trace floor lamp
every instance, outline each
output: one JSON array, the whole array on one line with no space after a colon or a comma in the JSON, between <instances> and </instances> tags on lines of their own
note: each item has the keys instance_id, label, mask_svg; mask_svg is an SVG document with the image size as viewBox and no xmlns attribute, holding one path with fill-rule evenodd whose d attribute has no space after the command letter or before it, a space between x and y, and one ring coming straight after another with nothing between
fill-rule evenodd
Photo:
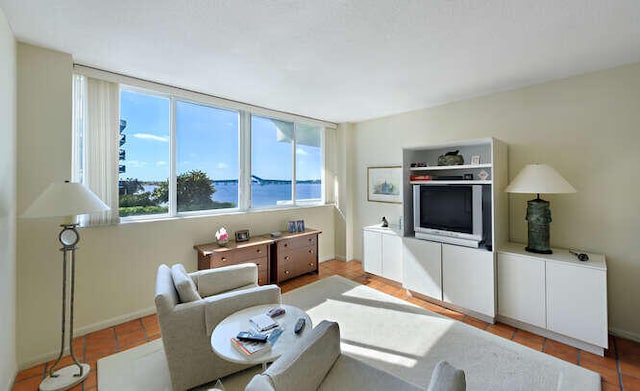
<instances>
[{"instance_id":1,"label":"floor lamp","mask_svg":"<svg viewBox=\"0 0 640 391\"><path fill-rule=\"evenodd\" d=\"M551 214L549 206L549 202L540 198L540 193L548 194L567 193L575 193L576 189L570 184L553 168L545 164L529 164L523 168L504 191L511 193L528 193L537 194L536 198L527 202L527 212L526 219L528 223L528 244L525 250L529 252L545 254L552 254L549 242L550 235L549 224L551 221Z\"/></svg>"},{"instance_id":2,"label":"floor lamp","mask_svg":"<svg viewBox=\"0 0 640 391\"><path fill-rule=\"evenodd\" d=\"M57 391L69 389L85 380L90 371L90 365L83 363L79 363L75 356L73 349L74 290L75 284L75 254L76 246L79 241L79 235L75 221L75 216L84 214L111 210L97 196L83 185L66 181L51 184L33 203L20 218L40 218L61 217L65 218L58 238L62 246L60 250L63 254L62 315L62 331L60 351L57 359L48 371L48 375L40 384L39 391ZM69 291L69 348L74 364L63 368L59 370L55 370L64 353L65 339L67 300L67 291ZM70 285L67 285L68 263L70 267Z\"/></svg>"}]
</instances>

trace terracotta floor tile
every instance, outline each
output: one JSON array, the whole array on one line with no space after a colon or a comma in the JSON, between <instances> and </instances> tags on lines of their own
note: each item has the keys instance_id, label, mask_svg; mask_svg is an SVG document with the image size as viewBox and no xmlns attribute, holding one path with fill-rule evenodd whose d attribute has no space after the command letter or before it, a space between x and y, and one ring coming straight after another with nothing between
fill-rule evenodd
<instances>
[{"instance_id":1,"label":"terracotta floor tile","mask_svg":"<svg viewBox=\"0 0 640 391\"><path fill-rule=\"evenodd\" d=\"M132 346L139 346L140 342L144 343L147 342L145 332L141 329L136 331L121 335L118 335L118 339L117 339L119 351L124 350Z\"/></svg>"},{"instance_id":2,"label":"terracotta floor tile","mask_svg":"<svg viewBox=\"0 0 640 391\"><path fill-rule=\"evenodd\" d=\"M158 320L157 314L152 314L141 318L141 319L143 326L147 328L157 326L159 325Z\"/></svg>"},{"instance_id":3,"label":"terracotta floor tile","mask_svg":"<svg viewBox=\"0 0 640 391\"><path fill-rule=\"evenodd\" d=\"M517 329L515 334L513 338L514 341L518 341L527 340L535 342L543 343L544 341L544 337L525 331L526 330Z\"/></svg>"},{"instance_id":4,"label":"terracotta floor tile","mask_svg":"<svg viewBox=\"0 0 640 391\"><path fill-rule=\"evenodd\" d=\"M44 376L45 370L45 364L41 364L24 370L19 372L16 377L15 382L16 382L27 379L33 377L37 377L41 378Z\"/></svg>"},{"instance_id":5,"label":"terracotta floor tile","mask_svg":"<svg viewBox=\"0 0 640 391\"><path fill-rule=\"evenodd\" d=\"M570 352L556 351L553 350L549 351L544 351L545 353L553 356L576 365L578 364L578 357L577 348L575 354Z\"/></svg>"},{"instance_id":6,"label":"terracotta floor tile","mask_svg":"<svg viewBox=\"0 0 640 391\"><path fill-rule=\"evenodd\" d=\"M602 386L601 389L603 391L621 391L621 387L619 385L615 385L602 381L601 386Z\"/></svg>"},{"instance_id":7,"label":"terracotta floor tile","mask_svg":"<svg viewBox=\"0 0 640 391\"><path fill-rule=\"evenodd\" d=\"M640 390L640 379L630 376L624 374L623 373L622 378L623 387L625 391L632 391L630 390L636 391Z\"/></svg>"},{"instance_id":8,"label":"terracotta floor tile","mask_svg":"<svg viewBox=\"0 0 640 391\"><path fill-rule=\"evenodd\" d=\"M617 366L615 357L609 357L605 355L604 357L585 351L580 351L580 361L588 361L594 364L606 367L610 369L617 370Z\"/></svg>"},{"instance_id":9,"label":"terracotta floor tile","mask_svg":"<svg viewBox=\"0 0 640 391\"><path fill-rule=\"evenodd\" d=\"M149 336L149 341L151 341L156 340L161 338L161 335L159 334L154 334L156 335Z\"/></svg>"},{"instance_id":10,"label":"terracotta floor tile","mask_svg":"<svg viewBox=\"0 0 640 391\"><path fill-rule=\"evenodd\" d=\"M636 378L640 378L640 355L627 354L619 357L620 371L621 373L632 376Z\"/></svg>"},{"instance_id":11,"label":"terracotta floor tile","mask_svg":"<svg viewBox=\"0 0 640 391\"><path fill-rule=\"evenodd\" d=\"M543 342L539 342L535 340L521 338L517 339L514 336L513 341L537 351L542 351L543 347Z\"/></svg>"},{"instance_id":12,"label":"terracotta floor tile","mask_svg":"<svg viewBox=\"0 0 640 391\"><path fill-rule=\"evenodd\" d=\"M92 346L101 345L112 343L115 343L115 332L113 327L105 329L88 334L85 337L85 344L87 349Z\"/></svg>"},{"instance_id":13,"label":"terracotta floor tile","mask_svg":"<svg viewBox=\"0 0 640 391\"><path fill-rule=\"evenodd\" d=\"M574 347L549 339L547 339L544 345L544 352L574 364L578 364L578 349Z\"/></svg>"},{"instance_id":14,"label":"terracotta floor tile","mask_svg":"<svg viewBox=\"0 0 640 391\"><path fill-rule=\"evenodd\" d=\"M142 329L142 324L140 320L141 319L135 319L116 326L115 327L116 333L118 336L134 332L141 331Z\"/></svg>"},{"instance_id":15,"label":"terracotta floor tile","mask_svg":"<svg viewBox=\"0 0 640 391\"><path fill-rule=\"evenodd\" d=\"M12 388L12 391L33 391L38 390L40 382L42 381L42 378L34 377L18 382L15 383Z\"/></svg>"},{"instance_id":16,"label":"terracotta floor tile","mask_svg":"<svg viewBox=\"0 0 640 391\"><path fill-rule=\"evenodd\" d=\"M483 321L472 317L470 316L465 316L461 321L465 323L480 329L485 330L489 325L489 323Z\"/></svg>"},{"instance_id":17,"label":"terracotta floor tile","mask_svg":"<svg viewBox=\"0 0 640 391\"><path fill-rule=\"evenodd\" d=\"M588 369L600 374L602 379L607 382L611 384L618 385L620 384L618 376L617 370L598 365L586 360L584 361L581 360L580 365L581 366Z\"/></svg>"}]
</instances>

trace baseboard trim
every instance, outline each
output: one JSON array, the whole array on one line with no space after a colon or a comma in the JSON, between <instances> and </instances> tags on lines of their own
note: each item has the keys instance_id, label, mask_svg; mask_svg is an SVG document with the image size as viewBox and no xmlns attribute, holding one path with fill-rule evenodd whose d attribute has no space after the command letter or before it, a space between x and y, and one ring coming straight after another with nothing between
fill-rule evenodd
<instances>
[{"instance_id":1,"label":"baseboard trim","mask_svg":"<svg viewBox=\"0 0 640 391\"><path fill-rule=\"evenodd\" d=\"M344 255L337 255L336 253L335 259L342 261L346 261L346 256Z\"/></svg>"},{"instance_id":2,"label":"baseboard trim","mask_svg":"<svg viewBox=\"0 0 640 391\"><path fill-rule=\"evenodd\" d=\"M109 319L82 327L74 330L74 336L78 337L83 336L92 332L115 326L122 323L149 315L156 313L156 309L154 305L145 309ZM19 364L17 369L22 370L27 369L54 359L58 357L59 351L57 348L55 351L50 352L37 356ZM64 355L70 354L67 346L64 350Z\"/></svg>"},{"instance_id":3,"label":"baseboard trim","mask_svg":"<svg viewBox=\"0 0 640 391\"><path fill-rule=\"evenodd\" d=\"M497 320L502 323L551 339L600 356L604 356L604 347L599 346L563 335L554 332L550 330L531 325L511 318L500 315L498 315Z\"/></svg>"},{"instance_id":4,"label":"baseboard trim","mask_svg":"<svg viewBox=\"0 0 640 391\"><path fill-rule=\"evenodd\" d=\"M640 334L614 328L609 328L609 333L615 336L620 337L638 342L640 342Z\"/></svg>"}]
</instances>

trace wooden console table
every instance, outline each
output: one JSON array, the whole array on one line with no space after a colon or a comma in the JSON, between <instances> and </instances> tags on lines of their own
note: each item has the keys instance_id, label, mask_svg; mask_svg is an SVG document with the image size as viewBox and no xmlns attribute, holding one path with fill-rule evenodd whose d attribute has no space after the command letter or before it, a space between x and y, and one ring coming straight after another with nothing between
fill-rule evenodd
<instances>
[{"instance_id":1,"label":"wooden console table","mask_svg":"<svg viewBox=\"0 0 640 391\"><path fill-rule=\"evenodd\" d=\"M230 241L226 247L220 246L216 243L199 244L194 246L198 256L198 270L214 268L244 263L255 263L258 267L258 282L260 286L274 282L279 283L303 274L311 272L318 272L318 235L322 232L314 229L308 229L303 232L294 233L282 232L280 237L272 238L269 234L252 237L249 241L243 242Z\"/></svg>"}]
</instances>

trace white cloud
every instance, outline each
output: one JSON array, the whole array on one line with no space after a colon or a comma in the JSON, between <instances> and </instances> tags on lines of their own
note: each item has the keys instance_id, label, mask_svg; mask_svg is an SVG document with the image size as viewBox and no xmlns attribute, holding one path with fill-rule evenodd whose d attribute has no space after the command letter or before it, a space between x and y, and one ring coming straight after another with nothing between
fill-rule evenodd
<instances>
[{"instance_id":1,"label":"white cloud","mask_svg":"<svg viewBox=\"0 0 640 391\"><path fill-rule=\"evenodd\" d=\"M308 152L301 148L296 148L296 154L299 155L308 155Z\"/></svg>"},{"instance_id":2,"label":"white cloud","mask_svg":"<svg viewBox=\"0 0 640 391\"><path fill-rule=\"evenodd\" d=\"M140 139L157 141L162 142L169 142L169 137L167 136L159 136L151 134L145 133L135 133L137 134L133 134L133 137Z\"/></svg>"},{"instance_id":3,"label":"white cloud","mask_svg":"<svg viewBox=\"0 0 640 391\"><path fill-rule=\"evenodd\" d=\"M124 164L127 166L134 168L139 168L147 166L148 163L144 161L132 160L126 160Z\"/></svg>"},{"instance_id":4,"label":"white cloud","mask_svg":"<svg viewBox=\"0 0 640 391\"><path fill-rule=\"evenodd\" d=\"M166 166L167 164L167 162L165 161L157 161L156 164L156 166Z\"/></svg>"},{"instance_id":5,"label":"white cloud","mask_svg":"<svg viewBox=\"0 0 640 391\"><path fill-rule=\"evenodd\" d=\"M220 162L216 164L216 168L219 169L225 169L229 167L228 164L221 162Z\"/></svg>"}]
</instances>

